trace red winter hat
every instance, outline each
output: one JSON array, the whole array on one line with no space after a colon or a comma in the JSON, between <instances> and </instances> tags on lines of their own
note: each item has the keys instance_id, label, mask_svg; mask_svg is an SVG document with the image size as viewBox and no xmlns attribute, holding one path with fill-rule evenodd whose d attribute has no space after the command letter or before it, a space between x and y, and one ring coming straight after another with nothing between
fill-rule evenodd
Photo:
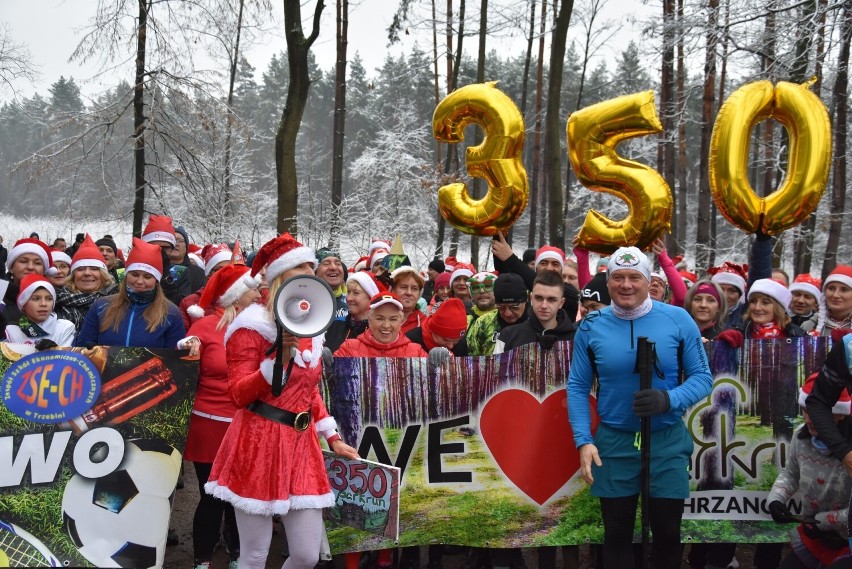
<instances>
[{"instance_id":1,"label":"red winter hat","mask_svg":"<svg viewBox=\"0 0 852 569\"><path fill-rule=\"evenodd\" d=\"M536 267L543 259L553 259L559 261L560 267L564 267L565 256L564 251L555 246L545 245L540 248L536 251L535 262Z\"/></svg>"},{"instance_id":2,"label":"red winter hat","mask_svg":"<svg viewBox=\"0 0 852 569\"><path fill-rule=\"evenodd\" d=\"M389 291L388 290L387 286L376 278L371 272L365 271L359 271L348 276L347 283L354 281L358 283L365 292L371 298L381 293Z\"/></svg>"},{"instance_id":3,"label":"red winter hat","mask_svg":"<svg viewBox=\"0 0 852 569\"><path fill-rule=\"evenodd\" d=\"M232 252L228 246L224 243L217 244L209 244L205 245L201 252L201 256L204 261L204 268L205 276L209 276L213 268L220 263L230 261L232 257Z\"/></svg>"},{"instance_id":4,"label":"red winter hat","mask_svg":"<svg viewBox=\"0 0 852 569\"><path fill-rule=\"evenodd\" d=\"M446 286L450 286L451 273L443 272L436 277L434 281L434 288L436 291L439 287Z\"/></svg>"},{"instance_id":5,"label":"red winter hat","mask_svg":"<svg viewBox=\"0 0 852 569\"><path fill-rule=\"evenodd\" d=\"M193 243L191 243L187 245L187 252L190 253L199 253L202 249L202 247L197 244Z\"/></svg>"},{"instance_id":6,"label":"red winter hat","mask_svg":"<svg viewBox=\"0 0 852 569\"><path fill-rule=\"evenodd\" d=\"M154 276L158 282L161 280L163 268L162 255L160 247L154 244L148 243L141 239L134 237L131 251L128 256L125 270L128 272L136 270L146 272Z\"/></svg>"},{"instance_id":7,"label":"red winter hat","mask_svg":"<svg viewBox=\"0 0 852 569\"><path fill-rule=\"evenodd\" d=\"M845 387L841 392L839 397L832 409L832 414L849 415L852 410L852 399ZM814 384L819 374L818 372L808 377L805 383L799 391L798 403L802 408L806 408L806 399L813 389Z\"/></svg>"},{"instance_id":8,"label":"red winter hat","mask_svg":"<svg viewBox=\"0 0 852 569\"><path fill-rule=\"evenodd\" d=\"M235 240L231 258L230 260L230 264L246 266L246 261L245 257L242 252L241 246L239 240Z\"/></svg>"},{"instance_id":9,"label":"red winter hat","mask_svg":"<svg viewBox=\"0 0 852 569\"><path fill-rule=\"evenodd\" d=\"M72 264L72 260L70 256L66 253L57 249L50 248L50 252L52 261L55 265L56 262L63 262L70 267Z\"/></svg>"},{"instance_id":10,"label":"red winter hat","mask_svg":"<svg viewBox=\"0 0 852 569\"><path fill-rule=\"evenodd\" d=\"M445 272L452 273L455 269L458 262L457 258L454 256L449 256L444 259L445 267Z\"/></svg>"},{"instance_id":11,"label":"red winter hat","mask_svg":"<svg viewBox=\"0 0 852 569\"><path fill-rule=\"evenodd\" d=\"M368 256L362 256L357 260L355 264L350 271L356 273L362 271L369 270L369 267L367 265L369 258Z\"/></svg>"},{"instance_id":12,"label":"red winter hat","mask_svg":"<svg viewBox=\"0 0 852 569\"><path fill-rule=\"evenodd\" d=\"M232 305L250 289L255 289L259 286L259 282L249 274L251 269L244 265L228 264L219 270L207 281L200 299L197 305L190 306L187 310L188 314L194 318L200 318L204 316L205 310L216 305L226 308Z\"/></svg>"},{"instance_id":13,"label":"red winter hat","mask_svg":"<svg viewBox=\"0 0 852 569\"><path fill-rule=\"evenodd\" d=\"M822 296L821 290L822 288L822 280L807 273L803 273L796 276L792 284L790 284L789 289L791 293L797 291L806 293L811 295L819 302Z\"/></svg>"},{"instance_id":14,"label":"red winter hat","mask_svg":"<svg viewBox=\"0 0 852 569\"><path fill-rule=\"evenodd\" d=\"M50 276L56 272L53 268L52 257L49 249L46 244L37 239L31 238L24 238L18 240L9 251L6 263L6 269L8 273L17 258L24 254L35 254L42 260L46 275Z\"/></svg>"},{"instance_id":15,"label":"red winter hat","mask_svg":"<svg viewBox=\"0 0 852 569\"><path fill-rule=\"evenodd\" d=\"M844 284L848 287L852 288L852 266L842 265L837 265L825 280L823 284L823 291L830 282L838 282Z\"/></svg>"},{"instance_id":16,"label":"red winter hat","mask_svg":"<svg viewBox=\"0 0 852 569\"><path fill-rule=\"evenodd\" d=\"M403 310L403 305L398 296L391 292L381 292L373 296L370 300L370 308L374 309L386 304L394 304L399 310Z\"/></svg>"},{"instance_id":17,"label":"red winter hat","mask_svg":"<svg viewBox=\"0 0 852 569\"><path fill-rule=\"evenodd\" d=\"M686 270L687 269L681 269L678 271L684 281L690 281L690 283L694 284L697 282L698 278L696 274Z\"/></svg>"},{"instance_id":18,"label":"red winter hat","mask_svg":"<svg viewBox=\"0 0 852 569\"><path fill-rule=\"evenodd\" d=\"M739 290L741 294L741 299L746 287L748 265L740 265L726 261L721 266L708 269L708 273L712 275L711 280L718 284L725 284L733 286Z\"/></svg>"},{"instance_id":19,"label":"red winter hat","mask_svg":"<svg viewBox=\"0 0 852 569\"><path fill-rule=\"evenodd\" d=\"M174 247L176 244L175 231L170 217L152 214L149 219L148 223L142 233L142 240L146 242L157 241L164 241L169 243Z\"/></svg>"},{"instance_id":20,"label":"red winter hat","mask_svg":"<svg viewBox=\"0 0 852 569\"><path fill-rule=\"evenodd\" d=\"M453 340L457 340L464 337L467 327L467 316L464 304L459 298L449 298L441 303L436 310L427 320L429 330L438 335Z\"/></svg>"},{"instance_id":21,"label":"red winter hat","mask_svg":"<svg viewBox=\"0 0 852 569\"><path fill-rule=\"evenodd\" d=\"M16 299L16 303L19 310L23 310L23 307L35 291L39 288L44 288L49 291L53 298L55 307L56 292L54 286L43 276L35 273L31 273L24 276L20 285L20 290Z\"/></svg>"},{"instance_id":22,"label":"red winter hat","mask_svg":"<svg viewBox=\"0 0 852 569\"><path fill-rule=\"evenodd\" d=\"M317 263L314 251L303 245L287 232L269 241L259 249L252 263L252 276L256 275L265 266L267 267L266 278L270 283L277 277L286 271L307 262L311 263L315 270Z\"/></svg>"},{"instance_id":23,"label":"red winter hat","mask_svg":"<svg viewBox=\"0 0 852 569\"><path fill-rule=\"evenodd\" d=\"M81 267L95 267L107 270L105 258L90 235L86 234L85 238L83 242L76 251L73 257L71 265L71 271Z\"/></svg>"}]
</instances>

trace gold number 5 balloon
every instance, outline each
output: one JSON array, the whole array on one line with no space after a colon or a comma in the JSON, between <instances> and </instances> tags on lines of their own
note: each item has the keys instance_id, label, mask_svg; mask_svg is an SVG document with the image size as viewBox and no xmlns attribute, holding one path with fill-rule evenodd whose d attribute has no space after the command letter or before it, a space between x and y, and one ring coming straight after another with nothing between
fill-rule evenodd
<instances>
[{"instance_id":1,"label":"gold number 5 balloon","mask_svg":"<svg viewBox=\"0 0 852 569\"><path fill-rule=\"evenodd\" d=\"M624 139L660 132L663 128L657 116L652 90L611 99L588 107L571 114L567 124L568 156L578 180L592 191L611 193L627 202L629 210L625 220L615 221L594 210L590 210L577 236L578 244L583 248L603 253L611 253L621 245L635 245L645 250L659 237L671 229L672 196L669 186L659 173L644 164L623 158L616 153L615 148Z\"/></svg>"},{"instance_id":2,"label":"gold number 5 balloon","mask_svg":"<svg viewBox=\"0 0 852 569\"><path fill-rule=\"evenodd\" d=\"M817 207L828 180L831 157L831 127L827 111L819 98L808 90L814 80L803 85L780 82L775 87L768 81L759 81L745 85L732 93L719 111L713 130L709 160L709 180L713 198L724 217L734 225L748 233L760 230L769 235L777 234L802 222ZM786 128L789 139L787 170L784 181L778 189L765 198L757 197L750 186L747 176L750 134L757 122L773 117Z\"/></svg>"},{"instance_id":3,"label":"gold number 5 balloon","mask_svg":"<svg viewBox=\"0 0 852 569\"><path fill-rule=\"evenodd\" d=\"M433 114L433 136L441 142L454 143L463 141L465 127L472 123L481 126L486 133L482 144L467 149L466 166L469 174L486 180L489 190L483 199L472 199L464 183L454 183L440 187L438 195L438 206L442 216L453 226L468 234L486 236L496 235L497 231L509 229L518 219L527 205L529 192L527 177L521 158L525 136L523 120L520 112L511 99L495 87L495 82L465 86L453 92L441 101Z\"/></svg>"}]
</instances>

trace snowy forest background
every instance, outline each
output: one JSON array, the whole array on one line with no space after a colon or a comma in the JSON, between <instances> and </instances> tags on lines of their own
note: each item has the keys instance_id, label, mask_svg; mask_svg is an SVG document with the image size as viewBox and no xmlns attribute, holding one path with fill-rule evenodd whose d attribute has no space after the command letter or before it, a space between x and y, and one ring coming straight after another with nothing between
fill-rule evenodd
<instances>
[{"instance_id":1,"label":"snowy forest background","mask_svg":"<svg viewBox=\"0 0 852 569\"><path fill-rule=\"evenodd\" d=\"M524 161L533 192L528 209L512 231L516 250L555 241L546 221L549 214L541 146L533 143L543 130L550 72L548 56L560 9L570 11L559 101L562 210L554 215L564 220L562 243L567 249L590 207L618 220L627 213L621 200L579 186L568 165L564 126L571 111L624 94L653 89L666 133L623 143L619 153L652 165L668 179L677 203L669 252L683 252L693 268L727 260L745 261L750 238L713 211L706 227L700 227L703 139L724 99L740 85L760 79L802 82L817 74L815 90L829 109L835 131L839 105L848 106L847 78L852 2L823 0L662 0L657 17L636 24L647 39L644 52L625 38L623 15L601 0L500 2L404 2L382 4L399 15L398 33L417 33L425 39L401 56L388 55L379 69L367 70L356 52L347 55L345 90L345 137L339 222L331 198L336 68L321 69L309 52L310 90L296 145L298 237L313 247L337 243L349 262L364 253L372 237L401 235L408 254L419 264L439 254L477 255L479 267L489 266L487 239L481 249L468 237L449 230L438 238L437 188L456 179L469 180L462 164L444 165L448 149L431 138L431 117L437 102L452 88L477 82L477 65L523 110L527 132ZM147 5L149 42L144 79L146 213L166 213L188 229L196 243L238 239L250 250L275 234L278 202L274 143L290 78L287 51L280 51L259 74L239 49L265 32L270 7L264 0L216 1L104 0L73 58L101 59L105 70L135 60L136 10ZM73 76L56 77L47 92L11 99L0 107L0 231L8 242L36 229L47 242L93 227L110 229L124 248L129 244L134 203L134 72L131 65L126 79L88 99ZM784 233L776 250L776 263L789 271L821 274L837 263L852 263L852 241L828 238L845 220L846 149L835 142L835 169L818 210L809 224ZM788 142L783 127L766 121L753 134L750 179L758 195L768 195L784 178ZM27 76L26 46L12 45L0 24L0 87L11 87L10 77ZM487 45L512 29L530 39L527 49L510 54ZM595 58L603 45L618 45L616 59ZM331 19L346 1L331 2L321 17ZM310 28L314 2L305 2L304 24ZM676 150L676 162L666 164L665 146ZM470 127L465 144L474 144L476 127ZM705 104L711 93L711 121Z\"/></svg>"}]
</instances>

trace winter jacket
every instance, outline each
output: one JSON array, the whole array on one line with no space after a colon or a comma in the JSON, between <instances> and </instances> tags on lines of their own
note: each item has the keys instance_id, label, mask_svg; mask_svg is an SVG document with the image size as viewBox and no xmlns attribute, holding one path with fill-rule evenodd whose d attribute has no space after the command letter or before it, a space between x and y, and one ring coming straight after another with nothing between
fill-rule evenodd
<instances>
[{"instance_id":1,"label":"winter jacket","mask_svg":"<svg viewBox=\"0 0 852 569\"><path fill-rule=\"evenodd\" d=\"M173 264L165 271L161 280L161 285L166 296L169 300L177 306L186 297L202 288L207 280L203 269L191 262L187 256L182 263L175 265Z\"/></svg>"},{"instance_id":2,"label":"winter jacket","mask_svg":"<svg viewBox=\"0 0 852 569\"><path fill-rule=\"evenodd\" d=\"M7 341L14 343L33 344L42 339L53 340L58 346L67 347L74 346L74 337L76 333L73 323L64 319L59 319L54 312L43 322L38 325L48 335L34 338L26 335L17 324L8 324L5 331Z\"/></svg>"},{"instance_id":3,"label":"winter jacket","mask_svg":"<svg viewBox=\"0 0 852 569\"><path fill-rule=\"evenodd\" d=\"M836 458L842 461L847 454L852 451L852 439L846 437L836 426L833 420L832 408L837 401L843 389L852 388L852 334L848 334L840 341L834 343L824 362L823 366L818 377L814 383L813 389L807 400L807 411L821 439L828 447Z\"/></svg>"},{"instance_id":4,"label":"winter jacket","mask_svg":"<svg viewBox=\"0 0 852 569\"><path fill-rule=\"evenodd\" d=\"M466 351L469 355L476 356L493 355L499 333L505 328L509 326L501 317L498 310L496 310L479 318L471 324L463 341L467 347ZM521 319L515 324L519 324L527 320L527 315L525 312Z\"/></svg>"},{"instance_id":5,"label":"winter jacket","mask_svg":"<svg viewBox=\"0 0 852 569\"><path fill-rule=\"evenodd\" d=\"M427 353L417 344L401 333L393 342L385 343L378 342L373 335L370 329L357 337L346 340L334 353L334 357L426 357Z\"/></svg>"},{"instance_id":6,"label":"winter jacket","mask_svg":"<svg viewBox=\"0 0 852 569\"><path fill-rule=\"evenodd\" d=\"M346 318L342 321L338 320L333 321L330 326L325 335L325 346L334 352L348 339L354 339L366 331L368 322L366 319L364 320L353 321L351 314L347 314Z\"/></svg>"},{"instance_id":7,"label":"winter jacket","mask_svg":"<svg viewBox=\"0 0 852 569\"><path fill-rule=\"evenodd\" d=\"M117 332L111 327L104 331L100 331L101 321L109 303L113 296L97 299L88 312L76 341L75 346L84 346L90 342L96 345L176 349L178 341L185 337L185 330L179 309L173 304L169 302L167 320L152 332L147 331L147 323L144 319L143 314L145 310L150 304L130 304Z\"/></svg>"},{"instance_id":8,"label":"winter jacket","mask_svg":"<svg viewBox=\"0 0 852 569\"><path fill-rule=\"evenodd\" d=\"M551 349L556 341L573 340L576 329L573 320L568 317L564 310L560 309L557 314L557 325L554 329L544 330L540 321L533 314L524 322L507 327L500 331L493 354L502 353L526 344L537 343L544 349Z\"/></svg>"}]
</instances>

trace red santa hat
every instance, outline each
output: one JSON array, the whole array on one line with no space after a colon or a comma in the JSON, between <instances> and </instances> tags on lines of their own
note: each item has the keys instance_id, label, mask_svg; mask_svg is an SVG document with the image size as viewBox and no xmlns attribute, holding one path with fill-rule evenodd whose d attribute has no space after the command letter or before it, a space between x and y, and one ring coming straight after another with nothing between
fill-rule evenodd
<instances>
[{"instance_id":1,"label":"red santa hat","mask_svg":"<svg viewBox=\"0 0 852 569\"><path fill-rule=\"evenodd\" d=\"M403 310L403 305L398 296L393 293L388 291L389 292L381 292L370 298L370 308L375 309L386 304L392 304L400 310Z\"/></svg>"},{"instance_id":2,"label":"red santa hat","mask_svg":"<svg viewBox=\"0 0 852 569\"><path fill-rule=\"evenodd\" d=\"M52 261L54 265L58 262L62 262L70 267L72 263L71 257L63 251L51 248L50 251Z\"/></svg>"},{"instance_id":3,"label":"red santa hat","mask_svg":"<svg viewBox=\"0 0 852 569\"><path fill-rule=\"evenodd\" d=\"M457 298L450 298L440 303L436 310L427 320L427 328L433 333L448 339L455 340L461 339L465 334L467 327L467 313L463 302Z\"/></svg>"},{"instance_id":4,"label":"red santa hat","mask_svg":"<svg viewBox=\"0 0 852 569\"><path fill-rule=\"evenodd\" d=\"M35 291L40 288L44 288L50 292L54 300L55 306L56 293L55 289L51 283L42 275L31 273L24 276L21 282L20 289L16 301L17 306L19 310L23 310L23 307L27 302Z\"/></svg>"},{"instance_id":5,"label":"red santa hat","mask_svg":"<svg viewBox=\"0 0 852 569\"><path fill-rule=\"evenodd\" d=\"M564 267L565 256L564 251L557 247L548 245L544 245L536 251L535 262L535 267L542 261L546 259L552 259L558 261L561 267Z\"/></svg>"},{"instance_id":6,"label":"red santa hat","mask_svg":"<svg viewBox=\"0 0 852 569\"><path fill-rule=\"evenodd\" d=\"M374 252L378 250L383 250L389 252L391 248L391 244L387 241L382 239L373 239L368 249L368 254L372 254Z\"/></svg>"},{"instance_id":7,"label":"red santa hat","mask_svg":"<svg viewBox=\"0 0 852 569\"><path fill-rule=\"evenodd\" d=\"M445 272L452 273L455 269L458 262L457 258L454 256L449 256L444 259L445 267Z\"/></svg>"},{"instance_id":8,"label":"red santa hat","mask_svg":"<svg viewBox=\"0 0 852 569\"><path fill-rule=\"evenodd\" d=\"M380 261L389 255L388 251L380 248L375 250L371 252L368 258L367 265L368 270L372 270L373 266Z\"/></svg>"},{"instance_id":9,"label":"red santa hat","mask_svg":"<svg viewBox=\"0 0 852 569\"><path fill-rule=\"evenodd\" d=\"M436 290L441 287L445 286L449 287L450 285L451 273L443 272L436 277L434 283L434 289Z\"/></svg>"},{"instance_id":10,"label":"red santa hat","mask_svg":"<svg viewBox=\"0 0 852 569\"><path fill-rule=\"evenodd\" d=\"M244 254L243 254L239 240L235 240L234 243L232 254L230 261L231 264L240 265L246 265L246 259Z\"/></svg>"},{"instance_id":11,"label":"red santa hat","mask_svg":"<svg viewBox=\"0 0 852 569\"><path fill-rule=\"evenodd\" d=\"M9 273L13 264L21 255L28 254L35 254L42 260L46 275L50 276L57 273L53 266L51 254L49 249L46 244L39 240L34 238L24 238L18 240L9 251L6 262L6 269Z\"/></svg>"},{"instance_id":12,"label":"red santa hat","mask_svg":"<svg viewBox=\"0 0 852 569\"><path fill-rule=\"evenodd\" d=\"M823 295L820 299L817 325L815 329L817 334L821 334L825 326L828 315L824 293L828 284L835 282L842 284L848 287L852 288L852 266L844 265L837 265L833 271L827 276L822 286Z\"/></svg>"},{"instance_id":13,"label":"red santa hat","mask_svg":"<svg viewBox=\"0 0 852 569\"><path fill-rule=\"evenodd\" d=\"M740 298L742 303L746 287L747 265L740 265L726 261L721 266L708 269L712 281L718 284L724 284L732 286L736 288L740 291Z\"/></svg>"},{"instance_id":14,"label":"red santa hat","mask_svg":"<svg viewBox=\"0 0 852 569\"><path fill-rule=\"evenodd\" d=\"M748 294L749 301L754 293L760 293L770 297L781 305L785 311L788 310L792 295L789 289L782 283L774 279L768 278L755 281L749 289Z\"/></svg>"},{"instance_id":15,"label":"red santa hat","mask_svg":"<svg viewBox=\"0 0 852 569\"><path fill-rule=\"evenodd\" d=\"M450 276L450 287L453 283L457 278L464 276L468 278L472 277L474 273L472 268L466 268L464 263L459 263L456 269L454 269Z\"/></svg>"},{"instance_id":16,"label":"red santa hat","mask_svg":"<svg viewBox=\"0 0 852 569\"><path fill-rule=\"evenodd\" d=\"M803 292L811 295L819 302L822 297L821 289L822 287L822 283L820 279L806 273L804 273L796 276L793 282L789 287L790 292Z\"/></svg>"},{"instance_id":17,"label":"red santa hat","mask_svg":"<svg viewBox=\"0 0 852 569\"><path fill-rule=\"evenodd\" d=\"M852 410L852 399L845 387L841 392L839 397L832 409L832 414L845 415L849 415ZM806 381L799 391L798 403L803 409L806 408L806 399L813 389L814 384L819 374L814 372Z\"/></svg>"},{"instance_id":18,"label":"red santa hat","mask_svg":"<svg viewBox=\"0 0 852 569\"><path fill-rule=\"evenodd\" d=\"M270 283L277 277L286 271L307 262L312 264L315 270L317 263L314 251L300 243L289 232L285 233L269 241L259 249L252 263L252 276L256 275L265 266L267 267L266 278Z\"/></svg>"},{"instance_id":19,"label":"red santa hat","mask_svg":"<svg viewBox=\"0 0 852 569\"><path fill-rule=\"evenodd\" d=\"M347 284L351 282L356 282L365 292L370 298L388 290L385 284L378 280L376 278L373 274L367 271L360 271L349 275L347 280Z\"/></svg>"},{"instance_id":20,"label":"red santa hat","mask_svg":"<svg viewBox=\"0 0 852 569\"><path fill-rule=\"evenodd\" d=\"M131 251L128 256L125 268L126 272L135 271L143 271L153 275L158 282L161 280L162 276L163 267L161 250L159 246L149 243L141 239L134 237Z\"/></svg>"},{"instance_id":21,"label":"red santa hat","mask_svg":"<svg viewBox=\"0 0 852 569\"><path fill-rule=\"evenodd\" d=\"M204 262L203 269L204 267L205 276L209 276L214 267L220 263L231 261L233 253L226 243L220 243L218 244L209 244L205 245L201 252L201 256Z\"/></svg>"},{"instance_id":22,"label":"red santa hat","mask_svg":"<svg viewBox=\"0 0 852 569\"><path fill-rule=\"evenodd\" d=\"M72 272L78 268L83 267L95 267L101 269L107 270L105 258L92 238L86 233L86 237L75 253L71 265Z\"/></svg>"},{"instance_id":23,"label":"red santa hat","mask_svg":"<svg viewBox=\"0 0 852 569\"><path fill-rule=\"evenodd\" d=\"M159 241L164 241L169 243L174 247L176 244L175 231L170 217L152 214L142 233L142 240L146 242Z\"/></svg>"},{"instance_id":24,"label":"red santa hat","mask_svg":"<svg viewBox=\"0 0 852 569\"><path fill-rule=\"evenodd\" d=\"M688 285L686 286L691 286L697 282L698 278L696 274L685 269L681 269L678 271L684 281Z\"/></svg>"},{"instance_id":25,"label":"red santa hat","mask_svg":"<svg viewBox=\"0 0 852 569\"><path fill-rule=\"evenodd\" d=\"M198 303L188 308L187 313L192 317L196 319L203 317L206 309L210 308L216 305L225 308L232 305L250 289L256 289L259 285L258 280L250 275L251 269L245 265L229 264L219 270L208 280Z\"/></svg>"},{"instance_id":26,"label":"red santa hat","mask_svg":"<svg viewBox=\"0 0 852 569\"><path fill-rule=\"evenodd\" d=\"M350 271L356 273L362 271L369 270L369 267L367 265L369 258L368 256L362 256L357 260L355 264Z\"/></svg>"},{"instance_id":27,"label":"red santa hat","mask_svg":"<svg viewBox=\"0 0 852 569\"><path fill-rule=\"evenodd\" d=\"M413 276L422 289L425 285L426 279L413 267L409 265L403 265L391 272L391 277L394 283L401 277L408 275Z\"/></svg>"}]
</instances>

